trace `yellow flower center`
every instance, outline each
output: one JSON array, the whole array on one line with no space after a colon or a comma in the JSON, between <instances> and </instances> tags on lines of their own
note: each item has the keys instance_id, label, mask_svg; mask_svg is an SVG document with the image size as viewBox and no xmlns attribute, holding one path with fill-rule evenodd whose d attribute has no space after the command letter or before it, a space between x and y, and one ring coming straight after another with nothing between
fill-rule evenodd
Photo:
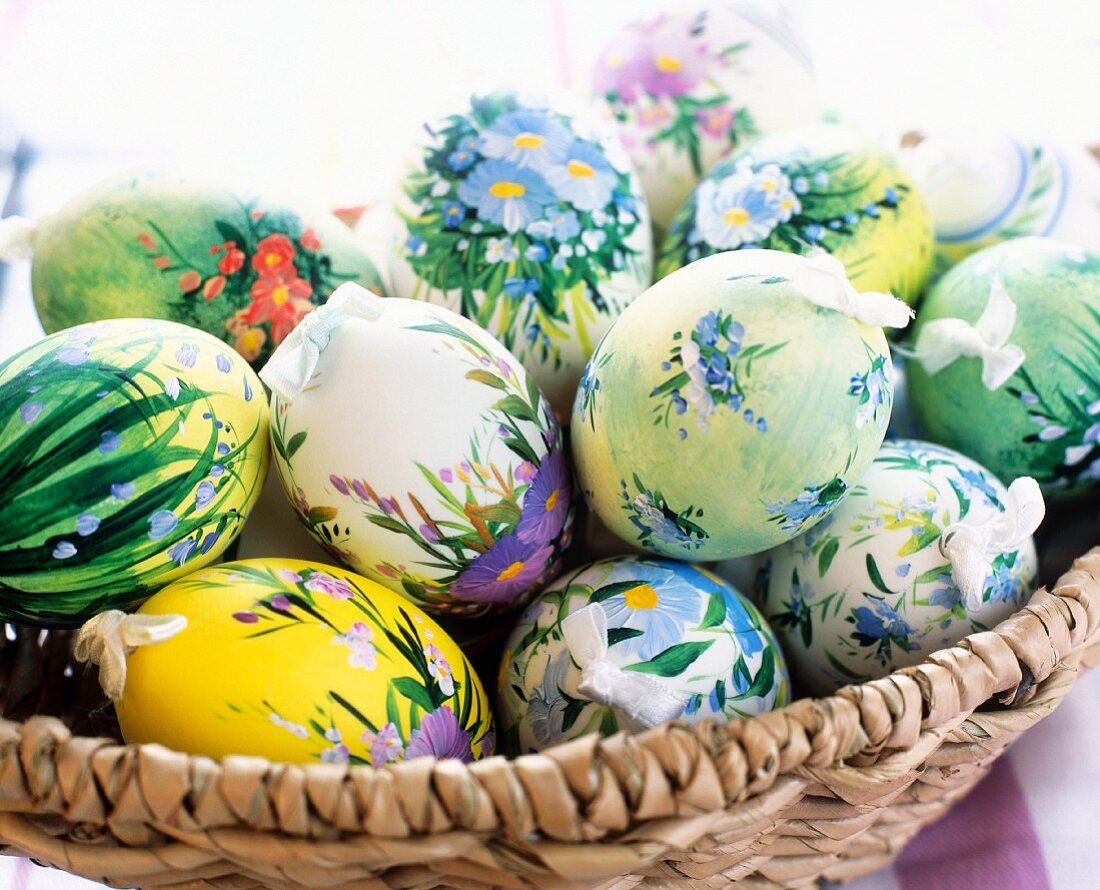
<instances>
[{"instance_id":1,"label":"yellow flower center","mask_svg":"<svg viewBox=\"0 0 1100 890\"><path fill-rule=\"evenodd\" d=\"M618 54L612 54L607 59L607 66L613 69L619 69L624 63L624 57Z\"/></svg>"},{"instance_id":2,"label":"yellow flower center","mask_svg":"<svg viewBox=\"0 0 1100 890\"><path fill-rule=\"evenodd\" d=\"M497 576L497 581L504 581L512 579L520 573L525 567L524 561L516 561L511 564L500 572Z\"/></svg>"},{"instance_id":3,"label":"yellow flower center","mask_svg":"<svg viewBox=\"0 0 1100 890\"><path fill-rule=\"evenodd\" d=\"M285 285L281 285L274 288L271 293L272 300L276 307L280 307L286 303L290 297L289 289Z\"/></svg>"},{"instance_id":4,"label":"yellow flower center","mask_svg":"<svg viewBox=\"0 0 1100 890\"><path fill-rule=\"evenodd\" d=\"M455 207L448 207L447 212L448 216L456 216L459 212L459 208Z\"/></svg>"},{"instance_id":5,"label":"yellow flower center","mask_svg":"<svg viewBox=\"0 0 1100 890\"><path fill-rule=\"evenodd\" d=\"M559 497L559 489L554 489L545 501L545 509L549 514L555 507Z\"/></svg>"},{"instance_id":6,"label":"yellow flower center","mask_svg":"<svg viewBox=\"0 0 1100 890\"><path fill-rule=\"evenodd\" d=\"M778 184L776 180L772 179L766 179L761 184L761 188L765 191L773 191L777 188Z\"/></svg>"},{"instance_id":7,"label":"yellow flower center","mask_svg":"<svg viewBox=\"0 0 1100 890\"><path fill-rule=\"evenodd\" d=\"M532 149L541 147L545 143L545 138L539 135L528 132L524 132L517 135L513 140L514 147L524 149Z\"/></svg>"},{"instance_id":8,"label":"yellow flower center","mask_svg":"<svg viewBox=\"0 0 1100 890\"><path fill-rule=\"evenodd\" d=\"M658 53L655 58L655 65L658 70L664 73L677 73L682 69L683 65L682 61L674 57Z\"/></svg>"},{"instance_id":9,"label":"yellow flower center","mask_svg":"<svg viewBox=\"0 0 1100 890\"><path fill-rule=\"evenodd\" d=\"M505 180L493 183L489 188L490 195L502 199L522 197L525 193L526 189L522 184Z\"/></svg>"},{"instance_id":10,"label":"yellow flower center","mask_svg":"<svg viewBox=\"0 0 1100 890\"><path fill-rule=\"evenodd\" d=\"M743 208L735 207L724 212L722 218L727 225L741 225L747 222L750 218L749 212Z\"/></svg>"},{"instance_id":11,"label":"yellow flower center","mask_svg":"<svg viewBox=\"0 0 1100 890\"><path fill-rule=\"evenodd\" d=\"M626 591L624 595L624 599L628 608L635 609L654 609L658 604L659 600L658 595L652 586L645 584L640 584Z\"/></svg>"},{"instance_id":12,"label":"yellow flower center","mask_svg":"<svg viewBox=\"0 0 1100 890\"><path fill-rule=\"evenodd\" d=\"M249 329L240 335L239 339L240 349L248 354L261 348L263 333L257 329Z\"/></svg>"},{"instance_id":13,"label":"yellow flower center","mask_svg":"<svg viewBox=\"0 0 1100 890\"><path fill-rule=\"evenodd\" d=\"M581 161L573 159L568 162L567 167L568 172L572 177L588 178L593 177L595 172L593 167Z\"/></svg>"},{"instance_id":14,"label":"yellow flower center","mask_svg":"<svg viewBox=\"0 0 1100 890\"><path fill-rule=\"evenodd\" d=\"M282 261L282 258L280 254L275 252L268 252L264 258L264 263L269 267L274 267L280 265Z\"/></svg>"},{"instance_id":15,"label":"yellow flower center","mask_svg":"<svg viewBox=\"0 0 1100 890\"><path fill-rule=\"evenodd\" d=\"M785 210L793 208L793 201L790 199L785 199L780 202L780 206Z\"/></svg>"}]
</instances>

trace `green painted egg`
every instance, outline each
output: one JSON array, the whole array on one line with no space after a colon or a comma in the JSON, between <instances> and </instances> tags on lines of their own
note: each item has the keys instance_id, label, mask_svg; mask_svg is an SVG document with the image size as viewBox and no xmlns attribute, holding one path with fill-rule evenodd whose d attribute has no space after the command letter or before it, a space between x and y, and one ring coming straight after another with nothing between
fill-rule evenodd
<instances>
[{"instance_id":1,"label":"green painted egg","mask_svg":"<svg viewBox=\"0 0 1100 890\"><path fill-rule=\"evenodd\" d=\"M145 173L109 180L76 197L55 214L41 221L35 234L32 278L34 297L42 323L49 333L80 323L118 317L163 318L201 329L226 342L258 368L303 316L321 303L344 281L356 281L380 293L382 288L378 273L349 230L335 216L323 211L304 216L284 204L233 188L174 176Z\"/></svg>"},{"instance_id":2,"label":"green painted egg","mask_svg":"<svg viewBox=\"0 0 1100 890\"><path fill-rule=\"evenodd\" d=\"M929 213L900 164L892 155L840 127L820 125L767 136L726 157L705 177L678 212L661 247L657 268L659 278L701 257L724 251L756 246L807 255L822 248L842 261L853 283L861 291L890 292L912 306L917 304L930 275L933 257L933 232Z\"/></svg>"},{"instance_id":3,"label":"green painted egg","mask_svg":"<svg viewBox=\"0 0 1100 890\"><path fill-rule=\"evenodd\" d=\"M623 540L660 554L693 560L725 559L766 550L807 530L831 512L869 464L883 439L893 400L890 351L882 330L810 301L835 281L804 278L813 262L793 254L758 250L722 253L699 261L658 282L628 308L601 342L589 364L576 399L571 434L578 476L589 503L607 526Z\"/></svg>"},{"instance_id":4,"label":"green painted egg","mask_svg":"<svg viewBox=\"0 0 1100 890\"><path fill-rule=\"evenodd\" d=\"M914 330L916 360L908 362L908 391L912 412L921 431L929 439L965 453L1004 480L1028 474L1039 481L1048 497L1067 497L1092 490L1100 484L1100 255L1050 238L1031 237L1007 241L974 254L950 270L930 292L921 309Z\"/></svg>"},{"instance_id":5,"label":"green painted egg","mask_svg":"<svg viewBox=\"0 0 1100 890\"><path fill-rule=\"evenodd\" d=\"M173 579L214 561L238 535L259 493L268 463L268 411L262 385L246 362L209 334L171 322L139 319L121 319L82 325L50 336L0 364L0 468L5 505L0 514L0 620L52 626L74 626L101 610L133 606Z\"/></svg>"}]
</instances>

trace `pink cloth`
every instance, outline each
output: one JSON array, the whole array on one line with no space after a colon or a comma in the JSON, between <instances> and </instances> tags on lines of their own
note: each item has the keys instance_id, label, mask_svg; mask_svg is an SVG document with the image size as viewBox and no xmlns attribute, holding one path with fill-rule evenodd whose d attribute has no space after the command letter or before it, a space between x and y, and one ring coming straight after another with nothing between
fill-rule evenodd
<instances>
[{"instance_id":1,"label":"pink cloth","mask_svg":"<svg viewBox=\"0 0 1100 890\"><path fill-rule=\"evenodd\" d=\"M1099 886L1097 833L1100 817L1100 669L1082 678L1055 714L1027 734L994 766L989 777L945 818L920 834L892 867L849 884L850 890L971 890L984 887L999 890L1080 890ZM42 869L25 860L0 857L0 888L7 890L106 890L95 884L52 870Z\"/></svg>"}]
</instances>

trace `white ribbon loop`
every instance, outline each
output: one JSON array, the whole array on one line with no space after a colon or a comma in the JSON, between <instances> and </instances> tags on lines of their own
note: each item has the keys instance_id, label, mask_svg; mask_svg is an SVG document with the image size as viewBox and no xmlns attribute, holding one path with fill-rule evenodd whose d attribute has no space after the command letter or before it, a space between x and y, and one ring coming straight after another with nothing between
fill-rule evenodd
<instances>
[{"instance_id":1,"label":"white ribbon loop","mask_svg":"<svg viewBox=\"0 0 1100 890\"><path fill-rule=\"evenodd\" d=\"M1022 348L1008 342L1016 322L1016 306L1006 291L1003 281L999 275L993 280L987 304L977 322L973 325L961 319L947 318L930 321L922 329L914 355L930 375L935 375L958 359L964 357L980 359L982 364L981 380L984 386L990 391L999 389L1025 361L1025 353Z\"/></svg>"},{"instance_id":2,"label":"white ribbon loop","mask_svg":"<svg viewBox=\"0 0 1100 890\"><path fill-rule=\"evenodd\" d=\"M821 307L834 310L870 326L881 327L904 328L915 314L903 301L888 293L872 292L859 293L848 278L843 264L832 255L822 250L815 254L805 257L805 262L799 264L792 277L793 282L802 290L808 299Z\"/></svg>"},{"instance_id":3,"label":"white ribbon loop","mask_svg":"<svg viewBox=\"0 0 1100 890\"><path fill-rule=\"evenodd\" d=\"M159 615L127 614L118 610L109 610L93 617L78 630L73 656L80 662L90 662L100 666L99 681L104 691L114 702L121 698L125 687L127 668L125 659L139 647L163 642L177 635L187 627L187 619L180 615Z\"/></svg>"},{"instance_id":4,"label":"white ribbon loop","mask_svg":"<svg viewBox=\"0 0 1100 890\"><path fill-rule=\"evenodd\" d=\"M0 219L0 262L14 262L31 258L37 233L38 225L36 221L20 216L11 216Z\"/></svg>"},{"instance_id":5,"label":"white ribbon loop","mask_svg":"<svg viewBox=\"0 0 1100 890\"><path fill-rule=\"evenodd\" d=\"M679 717L686 704L686 699L677 695L657 676L624 671L606 658L608 649L606 613L598 603L593 603L566 617L561 624L563 636L572 657L582 671L577 691L595 702L612 708L620 719L621 728L636 730L645 729Z\"/></svg>"},{"instance_id":6,"label":"white ribbon loop","mask_svg":"<svg viewBox=\"0 0 1100 890\"><path fill-rule=\"evenodd\" d=\"M1045 516L1045 503L1039 484L1032 477L1019 477L1009 487L1004 511L979 524L960 521L947 526L941 534L940 549L951 564L953 578L963 597L964 606L971 611L981 608L987 580L992 569L991 562L996 556L1018 550L1037 529Z\"/></svg>"},{"instance_id":7,"label":"white ribbon loop","mask_svg":"<svg viewBox=\"0 0 1100 890\"><path fill-rule=\"evenodd\" d=\"M279 346L259 373L260 378L284 403L291 403L303 390L315 372L321 353L328 345L332 334L347 317L354 317L374 321L382 315L382 298L351 281L336 289L326 303L306 315Z\"/></svg>"}]
</instances>

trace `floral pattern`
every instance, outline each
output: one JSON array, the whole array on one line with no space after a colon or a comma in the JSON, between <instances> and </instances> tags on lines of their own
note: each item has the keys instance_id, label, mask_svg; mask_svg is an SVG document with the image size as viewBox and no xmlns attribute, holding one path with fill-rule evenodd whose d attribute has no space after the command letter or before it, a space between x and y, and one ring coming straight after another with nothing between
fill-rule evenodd
<instances>
[{"instance_id":1,"label":"floral pattern","mask_svg":"<svg viewBox=\"0 0 1100 890\"><path fill-rule=\"evenodd\" d=\"M399 252L416 277L409 297L436 300L455 293L455 309L489 330L533 371L560 371L575 340L587 359L596 337L624 307L623 294L609 281L624 270L638 283L628 299L648 285L651 258L638 242L649 221L628 165L596 135L584 133L572 118L538 104L504 93L472 98L469 113L453 115L429 130L432 141L419 165L401 183L410 207L401 213L406 231Z\"/></svg>"},{"instance_id":2,"label":"floral pattern","mask_svg":"<svg viewBox=\"0 0 1100 890\"><path fill-rule=\"evenodd\" d=\"M369 480L331 472L328 480L338 499L331 505L310 505L300 492L292 498L304 522L325 547L354 566L359 559L341 544L348 534L338 518L343 509L359 510L373 526L411 541L423 555L419 563L411 565L385 559L361 569L426 607L464 615L480 615L496 609L516 607L557 571L562 554L572 538L572 476L563 452L560 428L532 380L478 339L440 318L412 329L439 335L456 345L465 358L467 379L496 393L496 400L481 418L495 434L493 442L471 437L467 453L451 466L436 468L418 462L415 466L435 497L427 502L413 493L379 492ZM293 477L294 456L307 441L308 431L287 431L285 410L276 411L272 435L275 452ZM507 462L487 457L495 443L502 445Z\"/></svg>"},{"instance_id":3,"label":"floral pattern","mask_svg":"<svg viewBox=\"0 0 1100 890\"><path fill-rule=\"evenodd\" d=\"M12 471L6 488L7 508L0 523L0 614L7 620L51 626L76 626L98 611L135 605L169 580L213 561L239 533L259 492L267 465L267 410L258 379L243 361L211 336L167 321L114 320L75 327L44 339L0 366L0 464Z\"/></svg>"},{"instance_id":4,"label":"floral pattern","mask_svg":"<svg viewBox=\"0 0 1100 890\"><path fill-rule=\"evenodd\" d=\"M705 570L665 559L620 558L597 562L553 583L524 613L505 646L500 678L502 745L509 754L529 752L591 732L614 733L620 728L619 716L613 708L589 700L577 690L581 672L570 656L560 627L564 618L590 604L599 604L607 619L608 660L623 670L658 676L685 701L680 719L693 722L709 718L724 720L782 706L788 699L786 667L771 630L756 609L730 585Z\"/></svg>"},{"instance_id":5,"label":"floral pattern","mask_svg":"<svg viewBox=\"0 0 1100 890\"><path fill-rule=\"evenodd\" d=\"M673 335L673 341L681 341L672 347L668 360L662 363L662 371L675 373L652 390L651 396L662 401L655 410L656 420L668 427L672 418L684 415L691 409L701 430L709 431L709 420L722 405L762 433L767 431L767 420L746 404L746 385L751 375L753 363L780 351L786 344L782 343L766 346L760 342L742 347L746 328L729 314L719 310L704 314L685 340L680 330ZM688 438L687 427L679 427L680 439Z\"/></svg>"},{"instance_id":6,"label":"floral pattern","mask_svg":"<svg viewBox=\"0 0 1100 890\"><path fill-rule=\"evenodd\" d=\"M621 480L622 509L628 515L630 523L637 529L637 543L646 548L663 552L670 548L689 553L702 547L709 535L699 522L703 517L703 510L690 505L678 512L669 505L660 491L648 489L635 473L633 477L634 489L630 488L625 480Z\"/></svg>"},{"instance_id":7,"label":"floral pattern","mask_svg":"<svg viewBox=\"0 0 1100 890\"><path fill-rule=\"evenodd\" d=\"M1034 543L992 558L981 610L968 611L939 543L946 526L961 520L981 522L1005 509L1003 486L976 463L947 449L914 440L887 441L871 468L842 505L811 531L769 554L768 569L757 582L764 611L778 631L790 658L813 692L827 692L842 684L866 681L917 661L933 651L954 644L965 634L986 630L1021 606L1033 587L1037 566Z\"/></svg>"},{"instance_id":8,"label":"floral pattern","mask_svg":"<svg viewBox=\"0 0 1100 890\"><path fill-rule=\"evenodd\" d=\"M135 241L153 267L177 282L180 321L217 333L248 361L259 367L305 315L322 303L341 282L359 280L379 293L382 285L372 269L365 275L362 269L341 270L335 266L314 228L306 227L294 213L269 208L254 200L242 205L238 217L214 219L212 225L220 237L200 257L174 242L170 227L149 219Z\"/></svg>"},{"instance_id":9,"label":"floral pattern","mask_svg":"<svg viewBox=\"0 0 1100 890\"><path fill-rule=\"evenodd\" d=\"M873 421L879 429L885 430L890 420L893 402L892 369L890 357L877 352L866 343L871 366L866 372L853 374L850 383L849 394L857 400L859 406L856 415L856 428L861 428L867 423Z\"/></svg>"},{"instance_id":10,"label":"floral pattern","mask_svg":"<svg viewBox=\"0 0 1100 890\"><path fill-rule=\"evenodd\" d=\"M229 702L229 711L241 718L263 714L269 722L307 743L314 759L324 762L376 765L424 756L470 761L492 753L491 723L484 695L470 665L436 625L412 607L396 605L402 601L361 578L314 564L297 563L286 569L259 560L225 564L214 573L203 573L184 582L197 590L224 585L227 579L263 592L246 609L235 608L230 619L246 627L242 639L245 646L277 636L291 648L307 628L323 627L333 646L347 651L347 667L364 675L354 690L329 689L320 703L293 702L277 708L270 702Z\"/></svg>"},{"instance_id":11,"label":"floral pattern","mask_svg":"<svg viewBox=\"0 0 1100 890\"><path fill-rule=\"evenodd\" d=\"M769 517L769 521L778 523L782 530L800 533L808 523L814 523L834 509L845 496L848 490L847 484L838 476L826 483L806 486L796 497L789 500L781 500L766 504L764 508Z\"/></svg>"}]
</instances>

